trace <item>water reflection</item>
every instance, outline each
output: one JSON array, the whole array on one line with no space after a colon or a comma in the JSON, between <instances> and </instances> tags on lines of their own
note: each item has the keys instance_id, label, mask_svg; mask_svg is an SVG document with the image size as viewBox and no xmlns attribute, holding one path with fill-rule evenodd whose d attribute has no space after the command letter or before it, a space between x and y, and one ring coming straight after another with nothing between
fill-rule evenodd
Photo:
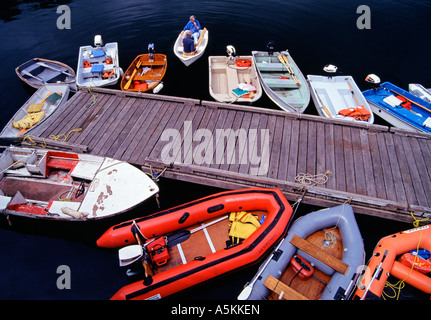
<instances>
[{"instance_id":1,"label":"water reflection","mask_svg":"<svg viewBox=\"0 0 431 320\"><path fill-rule=\"evenodd\" d=\"M35 11L40 9L44 9L56 7L63 4L68 4L72 1L64 0L56 0L52 1L48 0L41 1L29 0L24 1L14 0L7 0L2 2L2 8L0 11L0 19L6 22L16 20L18 16L25 12L30 12Z\"/></svg>"}]
</instances>

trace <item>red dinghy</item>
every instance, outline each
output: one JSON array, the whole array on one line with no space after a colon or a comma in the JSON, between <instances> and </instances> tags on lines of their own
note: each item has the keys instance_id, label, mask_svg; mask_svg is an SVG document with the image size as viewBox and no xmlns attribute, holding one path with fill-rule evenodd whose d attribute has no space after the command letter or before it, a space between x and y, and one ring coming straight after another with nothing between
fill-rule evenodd
<instances>
[{"instance_id":1,"label":"red dinghy","mask_svg":"<svg viewBox=\"0 0 431 320\"><path fill-rule=\"evenodd\" d=\"M160 299L231 271L257 263L285 236L292 217L292 208L279 189L272 189L251 188L218 193L155 214L119 224L110 228L96 241L99 246L112 248L128 246L119 250L120 266L129 265L135 268L140 268L144 274L144 281L140 280L122 287L111 299ZM130 245L138 242L138 245Z\"/></svg>"}]
</instances>

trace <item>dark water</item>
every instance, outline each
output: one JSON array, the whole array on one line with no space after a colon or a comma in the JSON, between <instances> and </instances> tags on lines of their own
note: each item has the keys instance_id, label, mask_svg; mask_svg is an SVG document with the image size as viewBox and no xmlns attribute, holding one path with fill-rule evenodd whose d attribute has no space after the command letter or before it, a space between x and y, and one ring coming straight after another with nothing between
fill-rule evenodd
<instances>
[{"instance_id":1,"label":"dark water","mask_svg":"<svg viewBox=\"0 0 431 320\"><path fill-rule=\"evenodd\" d=\"M125 70L136 55L147 52L147 44L154 41L156 51L168 55L168 69L161 94L211 100L208 88L208 55L225 55L226 45L233 45L239 54L249 54L253 50L264 50L268 40L274 40L277 49L288 49L304 74L322 74L322 67L329 63L337 65L341 73L352 75L361 89L367 89L364 80L368 73L376 73L384 81L390 81L404 88L413 81L431 88L429 57L431 46L429 42L431 2L422 0L406 1L355 1L351 0L257 1L250 0L224 1L133 0L113 1L76 0L72 1L9 1L2 3L0 14L0 58L1 128L34 91L19 80L13 69L26 60L36 57L58 60L76 68L79 46L93 44L94 35L101 34L105 42L119 42L120 66ZM50 222L27 221L13 218L11 227L3 216L0 221L0 299L34 300L39 299L81 300L106 299L127 283L124 273L118 266L117 252L96 248L95 241L110 225L159 210L154 200L150 200L144 205L118 218L107 221L70 224ZM173 55L172 48L176 37L191 14L195 14L210 33L210 42L203 57L187 68ZM257 266L177 295L177 299L235 299L243 286L257 270ZM162 179L160 183L161 210L166 208L219 191L215 188ZM359 215L357 219L366 244L367 260L380 237L410 228L411 224L395 222ZM371 30L358 30L356 22L360 15L356 12L358 5L368 5L371 10ZM56 23L60 15L55 12L60 4L67 4L71 10L71 29L58 30ZM58 290L56 283L61 273L57 273L57 267L67 265L71 271L71 289ZM264 94L255 106L278 109ZM305 214L317 207L301 205L297 215ZM311 101L306 113L317 114ZM376 123L386 124L377 118Z\"/></svg>"}]
</instances>

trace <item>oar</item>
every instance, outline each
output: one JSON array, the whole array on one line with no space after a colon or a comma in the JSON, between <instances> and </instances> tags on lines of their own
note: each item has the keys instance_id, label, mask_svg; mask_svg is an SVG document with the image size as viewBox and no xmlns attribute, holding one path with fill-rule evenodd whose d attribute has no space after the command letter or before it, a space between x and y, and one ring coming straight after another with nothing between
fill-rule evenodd
<instances>
[{"instance_id":1,"label":"oar","mask_svg":"<svg viewBox=\"0 0 431 320\"><path fill-rule=\"evenodd\" d=\"M64 74L68 76L73 77L73 75L65 71L63 71L61 70L44 63L45 62L37 62L35 63L46 68L48 68Z\"/></svg>"},{"instance_id":2,"label":"oar","mask_svg":"<svg viewBox=\"0 0 431 320\"><path fill-rule=\"evenodd\" d=\"M316 95L321 104L325 111L331 119L332 117L332 116L328 109L327 108L324 104L319 95L316 90Z\"/></svg>"},{"instance_id":3,"label":"oar","mask_svg":"<svg viewBox=\"0 0 431 320\"><path fill-rule=\"evenodd\" d=\"M201 35L200 39L198 41L195 51L197 52L201 43L202 43L204 36L207 31L207 30L208 29L204 28Z\"/></svg>"},{"instance_id":4,"label":"oar","mask_svg":"<svg viewBox=\"0 0 431 320\"><path fill-rule=\"evenodd\" d=\"M297 78L289 61L287 57L288 56L283 56L283 58L290 68L292 76L294 79L297 85L300 86L300 84Z\"/></svg>"},{"instance_id":5,"label":"oar","mask_svg":"<svg viewBox=\"0 0 431 320\"><path fill-rule=\"evenodd\" d=\"M280 55L278 56L277 56L279 60L284 66L291 75L292 73L291 71L285 62L282 56Z\"/></svg>"},{"instance_id":6,"label":"oar","mask_svg":"<svg viewBox=\"0 0 431 320\"><path fill-rule=\"evenodd\" d=\"M388 89L392 92L400 96L401 96L410 102L428 111L429 112L431 112L431 110L419 104L414 101L413 101L397 92L391 89Z\"/></svg>"},{"instance_id":7,"label":"oar","mask_svg":"<svg viewBox=\"0 0 431 320\"><path fill-rule=\"evenodd\" d=\"M25 70L20 71L25 75L29 76L37 80L42 82L43 84L44 82L45 81L41 78L32 74L29 72Z\"/></svg>"},{"instance_id":8,"label":"oar","mask_svg":"<svg viewBox=\"0 0 431 320\"><path fill-rule=\"evenodd\" d=\"M143 61L139 60L136 65L135 69L132 74L130 78L124 87L124 90L127 90L130 86L134 77L142 62Z\"/></svg>"},{"instance_id":9,"label":"oar","mask_svg":"<svg viewBox=\"0 0 431 320\"><path fill-rule=\"evenodd\" d=\"M265 263L261 268L261 269L258 274L256 274L252 282L247 285L242 291L237 298L239 300L246 300L250 295L253 289L254 284L258 279L269 263L272 259L274 255L278 250L285 239L286 238L283 238L267 259Z\"/></svg>"},{"instance_id":10,"label":"oar","mask_svg":"<svg viewBox=\"0 0 431 320\"><path fill-rule=\"evenodd\" d=\"M359 103L358 101L351 85L349 81L346 79L348 81L346 81L354 98L356 102L356 103L359 107Z\"/></svg>"}]
</instances>

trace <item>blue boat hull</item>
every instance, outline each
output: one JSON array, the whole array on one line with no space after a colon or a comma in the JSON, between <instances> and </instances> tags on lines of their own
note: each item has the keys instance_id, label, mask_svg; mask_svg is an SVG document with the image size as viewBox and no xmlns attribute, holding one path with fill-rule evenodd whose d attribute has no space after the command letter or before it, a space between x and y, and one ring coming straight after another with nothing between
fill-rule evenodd
<instances>
[{"instance_id":1,"label":"blue boat hull","mask_svg":"<svg viewBox=\"0 0 431 320\"><path fill-rule=\"evenodd\" d=\"M378 115L394 126L404 129L422 132L431 133L431 103L423 100L409 92L398 87L389 82L384 82L377 88L363 91L363 94L369 103L374 113ZM401 95L409 101L410 100L411 109L410 110L401 106L392 106L383 100L387 98L387 97Z\"/></svg>"}]
</instances>

